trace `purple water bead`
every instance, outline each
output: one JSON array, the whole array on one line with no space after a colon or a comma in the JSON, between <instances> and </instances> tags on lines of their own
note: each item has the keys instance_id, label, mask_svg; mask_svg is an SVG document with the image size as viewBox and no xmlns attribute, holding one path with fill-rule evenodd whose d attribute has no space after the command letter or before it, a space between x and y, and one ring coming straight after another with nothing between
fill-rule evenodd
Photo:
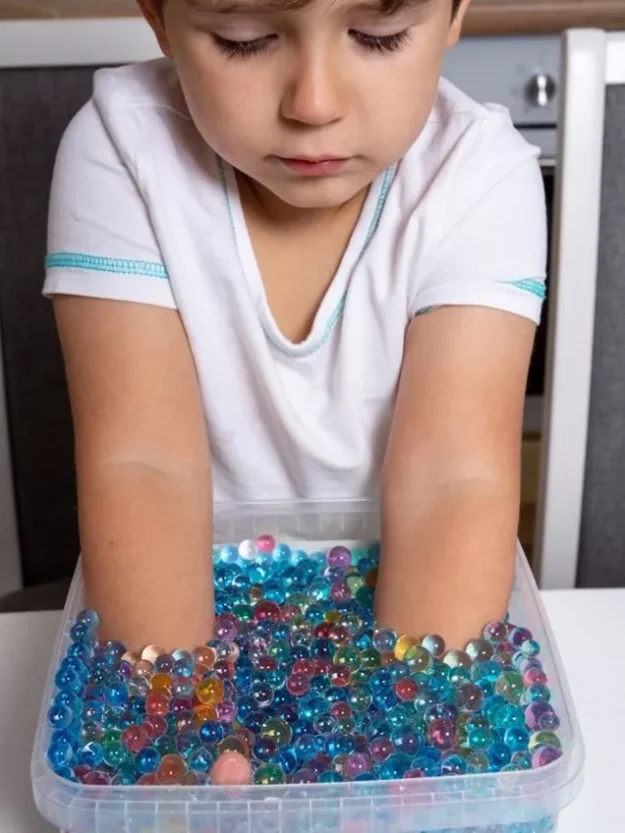
<instances>
[{"instance_id":1,"label":"purple water bead","mask_svg":"<svg viewBox=\"0 0 625 833\"><path fill-rule=\"evenodd\" d=\"M338 567L346 571L351 565L352 554L348 548L341 546L335 546L328 552L327 559L327 565L334 567Z\"/></svg>"}]
</instances>

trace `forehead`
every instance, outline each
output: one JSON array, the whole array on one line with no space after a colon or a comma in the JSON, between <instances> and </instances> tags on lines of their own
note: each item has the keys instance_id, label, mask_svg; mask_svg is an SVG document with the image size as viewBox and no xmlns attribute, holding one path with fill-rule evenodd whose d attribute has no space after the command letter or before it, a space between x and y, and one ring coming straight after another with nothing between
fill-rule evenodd
<instances>
[{"instance_id":1,"label":"forehead","mask_svg":"<svg viewBox=\"0 0 625 833\"><path fill-rule=\"evenodd\" d=\"M361 8L379 11L382 14L395 14L400 11L416 8L436 5L441 0L182 0L192 10L209 13L260 13L297 11L313 5L331 5L340 9Z\"/></svg>"}]
</instances>

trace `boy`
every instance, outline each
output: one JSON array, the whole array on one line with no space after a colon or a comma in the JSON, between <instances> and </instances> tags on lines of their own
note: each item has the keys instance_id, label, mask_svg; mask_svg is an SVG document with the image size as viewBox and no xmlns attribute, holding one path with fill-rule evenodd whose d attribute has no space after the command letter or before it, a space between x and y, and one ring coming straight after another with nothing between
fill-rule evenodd
<instances>
[{"instance_id":1,"label":"boy","mask_svg":"<svg viewBox=\"0 0 625 833\"><path fill-rule=\"evenodd\" d=\"M341 0L139 0L166 57L161 61L97 74L93 99L74 121L61 146L53 187L46 294L53 295L74 412L81 540L89 601L102 615L104 634L133 646L193 647L209 639L212 625L211 514L212 501L380 496L384 549L375 604L379 623L406 634L441 633L450 647L459 647L505 611L512 580L518 509L521 423L527 368L544 290L546 250L545 203L535 151L514 130L505 111L475 103L439 77L444 50L456 42L470 0L383 0L382 4ZM217 765L213 777L225 783L247 779L246 765L236 756Z\"/></svg>"}]
</instances>

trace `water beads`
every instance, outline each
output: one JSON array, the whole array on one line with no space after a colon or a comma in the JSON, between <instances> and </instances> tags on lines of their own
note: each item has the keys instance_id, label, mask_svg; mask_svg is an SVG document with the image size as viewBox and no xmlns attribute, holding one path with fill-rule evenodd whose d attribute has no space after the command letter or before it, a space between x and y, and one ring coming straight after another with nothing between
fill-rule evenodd
<instances>
[{"instance_id":1,"label":"water beads","mask_svg":"<svg viewBox=\"0 0 625 833\"><path fill-rule=\"evenodd\" d=\"M136 654L117 642L97 642L98 614L87 610L78 615L69 632L71 643L55 675L57 692L46 714L51 733L48 751L49 765L62 777L94 786L124 785L200 786L210 781L211 768L221 753L237 752L251 761L254 784L265 786L416 778L526 769L550 765L562 755L558 716L553 706L538 642L527 628L504 622L492 622L462 650L447 650L444 641L433 633L417 638L376 626L372 611L379 546L352 550L339 544L324 552L294 550L268 534L215 549L215 639L193 651L167 652L153 644Z\"/></svg>"}]
</instances>

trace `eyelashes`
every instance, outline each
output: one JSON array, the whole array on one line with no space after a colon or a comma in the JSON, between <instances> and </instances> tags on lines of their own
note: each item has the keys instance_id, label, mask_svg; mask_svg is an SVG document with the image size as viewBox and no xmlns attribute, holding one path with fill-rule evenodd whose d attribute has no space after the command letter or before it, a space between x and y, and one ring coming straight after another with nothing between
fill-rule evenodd
<instances>
[{"instance_id":1,"label":"eyelashes","mask_svg":"<svg viewBox=\"0 0 625 833\"><path fill-rule=\"evenodd\" d=\"M360 48L370 53L385 54L397 53L410 41L410 33L407 29L400 32L389 35L380 36L372 35L353 30L349 31L350 36ZM232 41L213 34L212 38L217 49L229 58L241 58L252 57L264 53L277 38L275 34L247 41Z\"/></svg>"}]
</instances>

